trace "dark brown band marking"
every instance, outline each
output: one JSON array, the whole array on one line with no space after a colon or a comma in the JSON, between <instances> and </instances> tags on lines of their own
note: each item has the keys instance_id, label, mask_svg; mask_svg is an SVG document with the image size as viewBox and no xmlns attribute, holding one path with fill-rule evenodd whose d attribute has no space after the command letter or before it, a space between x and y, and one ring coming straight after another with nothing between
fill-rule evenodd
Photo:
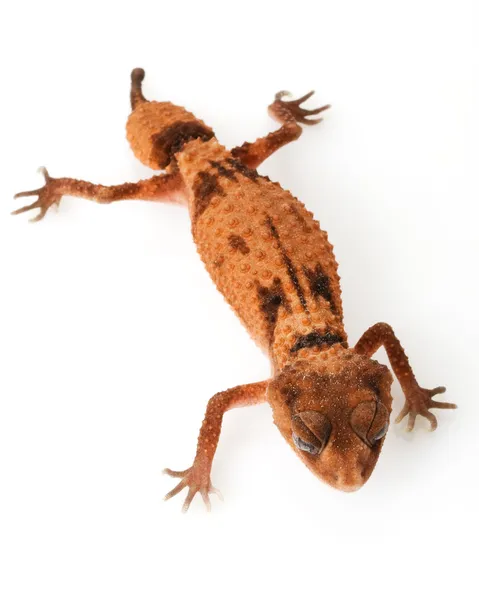
<instances>
[{"instance_id":1,"label":"dark brown band marking","mask_svg":"<svg viewBox=\"0 0 479 600\"><path fill-rule=\"evenodd\" d=\"M241 254L245 255L249 253L250 249L245 240L241 237L237 235L231 234L228 239L230 245L233 249L238 250Z\"/></svg>"},{"instance_id":2,"label":"dark brown band marking","mask_svg":"<svg viewBox=\"0 0 479 600\"><path fill-rule=\"evenodd\" d=\"M198 173L193 188L195 196L195 209L194 220L197 220L200 215L205 211L214 195L224 196L224 191L218 181L218 176L204 171Z\"/></svg>"},{"instance_id":3,"label":"dark brown band marking","mask_svg":"<svg viewBox=\"0 0 479 600\"><path fill-rule=\"evenodd\" d=\"M174 123L163 131L152 136L153 149L153 157L157 159L159 168L164 168L170 163L176 153L181 151L186 143L195 139L199 139L203 141L207 141L214 137L214 132L200 123L193 121L185 122L179 121Z\"/></svg>"},{"instance_id":4,"label":"dark brown band marking","mask_svg":"<svg viewBox=\"0 0 479 600\"><path fill-rule=\"evenodd\" d=\"M253 181L256 181L260 177L257 171L248 167L239 161L233 158L227 158L226 162L233 166L236 171L240 173L244 176Z\"/></svg>"},{"instance_id":5,"label":"dark brown band marking","mask_svg":"<svg viewBox=\"0 0 479 600\"><path fill-rule=\"evenodd\" d=\"M260 302L260 306L265 316L267 324L269 343L272 343L274 336L274 332L278 316L278 312L281 305L290 313L291 309L283 289L280 278L275 277L271 286L272 287L263 287L256 281L258 295Z\"/></svg>"},{"instance_id":6,"label":"dark brown band marking","mask_svg":"<svg viewBox=\"0 0 479 600\"><path fill-rule=\"evenodd\" d=\"M223 176L232 181L237 181L236 174L236 173L233 169L229 169L223 165L219 162L215 161L210 161L211 166L216 169L219 176Z\"/></svg>"},{"instance_id":7,"label":"dark brown band marking","mask_svg":"<svg viewBox=\"0 0 479 600\"><path fill-rule=\"evenodd\" d=\"M318 263L314 270L304 267L303 268L304 274L308 280L311 295L315 298L322 297L329 302L333 313L338 313L334 302L332 296L329 277L324 273L320 265Z\"/></svg>"},{"instance_id":8,"label":"dark brown band marking","mask_svg":"<svg viewBox=\"0 0 479 600\"><path fill-rule=\"evenodd\" d=\"M294 353L303 348L319 347L326 346L331 346L337 343L341 343L344 347L345 343L343 337L335 333L327 332L322 335L314 331L306 335L298 337L294 346L290 349L290 353Z\"/></svg>"},{"instance_id":9,"label":"dark brown band marking","mask_svg":"<svg viewBox=\"0 0 479 600\"><path fill-rule=\"evenodd\" d=\"M294 287L300 302L304 310L308 312L305 296L297 275L296 270L290 258L284 248L280 239L279 234L270 216L267 216L266 222L273 236L278 243L283 260L285 264L291 281Z\"/></svg>"}]
</instances>

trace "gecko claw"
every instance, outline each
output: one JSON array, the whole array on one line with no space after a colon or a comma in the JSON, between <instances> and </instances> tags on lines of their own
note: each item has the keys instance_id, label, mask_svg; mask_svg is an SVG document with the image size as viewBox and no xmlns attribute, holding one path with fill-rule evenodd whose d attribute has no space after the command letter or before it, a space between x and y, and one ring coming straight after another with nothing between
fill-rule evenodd
<instances>
[{"instance_id":1,"label":"gecko claw","mask_svg":"<svg viewBox=\"0 0 479 600\"><path fill-rule=\"evenodd\" d=\"M12 215L17 215L37 208L41 211L29 221L36 222L44 218L45 215L51 206L55 204L58 206L63 195L56 188L56 182L59 181L52 178L45 167L41 167L37 170L44 176L45 184L42 188L28 191L20 192L14 195L14 199L32 196L38 196L38 200L29 205L24 206L11 212Z\"/></svg>"},{"instance_id":2,"label":"gecko claw","mask_svg":"<svg viewBox=\"0 0 479 600\"><path fill-rule=\"evenodd\" d=\"M216 495L220 501L224 502L224 498L222 494L219 489L215 488L216 487L211 487L211 489L209 491L210 495L211 493Z\"/></svg>"},{"instance_id":3,"label":"gecko claw","mask_svg":"<svg viewBox=\"0 0 479 600\"><path fill-rule=\"evenodd\" d=\"M456 409L457 405L452 403L433 401L432 397L437 394L443 393L447 390L444 386L437 387L431 390L423 388L416 384L406 395L406 401L395 422L400 423L406 415L409 415L406 431L411 432L414 428L417 416L420 415L427 419L430 423L430 432L436 430L438 422L436 416L430 412L429 408Z\"/></svg>"},{"instance_id":4,"label":"gecko claw","mask_svg":"<svg viewBox=\"0 0 479 600\"><path fill-rule=\"evenodd\" d=\"M295 122L307 125L313 125L322 121L322 118L316 119L306 118L312 115L316 115L330 108L330 104L311 110L302 108L301 104L310 98L314 94L314 90L297 99L288 101L282 100L286 96L291 96L290 92L285 91L281 91L276 94L274 103L269 107L269 111L272 117L282 123L294 120Z\"/></svg>"},{"instance_id":5,"label":"gecko claw","mask_svg":"<svg viewBox=\"0 0 479 600\"><path fill-rule=\"evenodd\" d=\"M173 477L181 477L180 483L163 497L165 501L175 496L186 487L189 487L188 492L182 507L182 512L186 513L192 501L198 492L201 496L208 512L211 512L211 507L210 494L215 493L222 501L223 498L220 492L212 486L208 471L205 474L205 470L195 466L183 471L174 471L170 469L164 469L163 473Z\"/></svg>"},{"instance_id":6,"label":"gecko claw","mask_svg":"<svg viewBox=\"0 0 479 600\"><path fill-rule=\"evenodd\" d=\"M284 90L282 90L275 94L275 101L280 101L285 97L291 97L292 95L292 93L288 91Z\"/></svg>"}]
</instances>

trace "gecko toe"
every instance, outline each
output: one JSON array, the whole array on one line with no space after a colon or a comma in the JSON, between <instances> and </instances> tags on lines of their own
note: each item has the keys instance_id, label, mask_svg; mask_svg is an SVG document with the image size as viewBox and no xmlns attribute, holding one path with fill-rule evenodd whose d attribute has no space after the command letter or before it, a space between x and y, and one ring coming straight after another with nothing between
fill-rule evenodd
<instances>
[{"instance_id":1,"label":"gecko toe","mask_svg":"<svg viewBox=\"0 0 479 600\"><path fill-rule=\"evenodd\" d=\"M211 512L211 502L209 496L208 491L204 490L201 490L200 492L205 505L208 512Z\"/></svg>"},{"instance_id":2,"label":"gecko toe","mask_svg":"<svg viewBox=\"0 0 479 600\"><path fill-rule=\"evenodd\" d=\"M416 420L417 414L418 413L411 412L410 414L409 412L408 423L406 429L406 431L411 432L414 428Z\"/></svg>"},{"instance_id":3,"label":"gecko toe","mask_svg":"<svg viewBox=\"0 0 479 600\"><path fill-rule=\"evenodd\" d=\"M396 424L400 423L405 417L408 414L409 410L407 403L405 403L405 404L401 411L396 418L395 421Z\"/></svg>"},{"instance_id":4,"label":"gecko toe","mask_svg":"<svg viewBox=\"0 0 479 600\"><path fill-rule=\"evenodd\" d=\"M177 495L180 492L188 485L187 480L183 479L176 487L165 495L164 500L166 501Z\"/></svg>"},{"instance_id":5,"label":"gecko toe","mask_svg":"<svg viewBox=\"0 0 479 600\"><path fill-rule=\"evenodd\" d=\"M166 469L163 469L162 473L176 478L180 477L184 477L190 470L191 469L187 469L182 471L175 471L168 468L164 468Z\"/></svg>"},{"instance_id":6,"label":"gecko toe","mask_svg":"<svg viewBox=\"0 0 479 600\"><path fill-rule=\"evenodd\" d=\"M437 419L434 414L433 414L429 411L428 411L422 415L430 422L430 430L431 432L436 430L438 424Z\"/></svg>"},{"instance_id":7,"label":"gecko toe","mask_svg":"<svg viewBox=\"0 0 479 600\"><path fill-rule=\"evenodd\" d=\"M431 408L452 409L457 409L457 405L453 403L443 402L431 400L430 405Z\"/></svg>"},{"instance_id":8,"label":"gecko toe","mask_svg":"<svg viewBox=\"0 0 479 600\"><path fill-rule=\"evenodd\" d=\"M290 101L291 104L298 106L310 98L315 93L313 89L312 91L311 91L299 98L295 100Z\"/></svg>"},{"instance_id":9,"label":"gecko toe","mask_svg":"<svg viewBox=\"0 0 479 600\"><path fill-rule=\"evenodd\" d=\"M187 512L194 497L198 491L198 487L190 487L186 498L183 504L182 508L182 512L185 513Z\"/></svg>"}]
</instances>

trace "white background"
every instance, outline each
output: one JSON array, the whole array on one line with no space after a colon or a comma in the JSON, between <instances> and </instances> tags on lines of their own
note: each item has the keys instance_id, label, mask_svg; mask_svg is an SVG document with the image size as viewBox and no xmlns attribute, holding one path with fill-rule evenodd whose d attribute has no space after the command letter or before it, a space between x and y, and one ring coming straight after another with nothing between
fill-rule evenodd
<instances>
[{"instance_id":1,"label":"white background","mask_svg":"<svg viewBox=\"0 0 479 600\"><path fill-rule=\"evenodd\" d=\"M55 2L14 3L2 9L1 213L0 540L0 597L4 600L59 599L266 598L474 597L477 571L479 410L477 382L478 136L478 23L472 1L383 0L298 2ZM129 110L129 72L138 65L146 69L145 96L185 105L214 128L219 139L229 147L265 134L276 126L265 111L277 90L289 89L297 95L317 89L308 106L333 103L322 124L268 160L260 169L308 204L329 234L340 265L347 328L352 344L369 325L383 319L392 324L406 348L422 386L448 386L444 400L458 403L460 410L438 413L439 429L431 435L421 418L413 435L404 433L404 425L392 427L373 477L361 491L348 495L329 489L305 469L275 430L268 405L234 411L226 416L212 475L226 502L214 501L211 515L197 499L186 516L180 513L182 497L163 504L162 497L176 482L160 474L163 467L183 469L191 465L207 399L219 390L268 377L270 366L214 288L195 253L186 211L174 206L129 202L106 206L68 198L40 224L29 225L27 215L10 217L15 192L40 186L36 168L44 163L54 176L70 176L108 184L137 180L150 174L130 153L123 130ZM394 383L394 416L403 404L402 392Z\"/></svg>"}]
</instances>

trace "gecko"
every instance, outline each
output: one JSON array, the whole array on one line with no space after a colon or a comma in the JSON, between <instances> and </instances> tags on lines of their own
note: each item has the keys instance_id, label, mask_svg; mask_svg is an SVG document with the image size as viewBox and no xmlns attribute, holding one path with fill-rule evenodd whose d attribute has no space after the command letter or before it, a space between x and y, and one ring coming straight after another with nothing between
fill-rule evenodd
<instances>
[{"instance_id":1,"label":"gecko","mask_svg":"<svg viewBox=\"0 0 479 600\"><path fill-rule=\"evenodd\" d=\"M371 327L350 347L344 327L338 266L327 236L306 206L281 186L256 170L276 150L302 136L303 127L318 124L323 118L311 118L330 108L328 104L312 110L302 106L314 93L288 100L289 92L278 92L267 111L280 127L265 136L229 150L218 142L213 129L185 109L168 102L148 101L143 94L144 69L136 68L131 73L130 110L125 133L135 156L149 168L163 172L135 183L106 186L69 178L54 178L42 167L45 183L41 188L16 194L15 198L38 196L34 202L17 209L12 214L39 209L32 221L41 221L51 206L59 204L63 196L76 196L102 203L131 199L182 204L190 211L192 235L201 258L214 283L271 363L271 377L264 381L240 385L218 393L209 400L199 434L193 466L180 472L166 468L164 472L180 481L166 496L167 500L187 488L182 510L186 512L197 493L210 510L210 494L219 492L213 487L210 475L225 413L232 408L269 403L276 427L302 462L320 479L340 491L357 491L369 478L377 462L389 427L392 404L390 370L371 357L383 346L406 399L396 423L408 415L407 431L413 430L418 414L429 420L432 431L438 423L430 408L456 408L455 404L433 400L446 388L425 389L419 385L402 346L390 325L380 322Z\"/></svg>"}]
</instances>

